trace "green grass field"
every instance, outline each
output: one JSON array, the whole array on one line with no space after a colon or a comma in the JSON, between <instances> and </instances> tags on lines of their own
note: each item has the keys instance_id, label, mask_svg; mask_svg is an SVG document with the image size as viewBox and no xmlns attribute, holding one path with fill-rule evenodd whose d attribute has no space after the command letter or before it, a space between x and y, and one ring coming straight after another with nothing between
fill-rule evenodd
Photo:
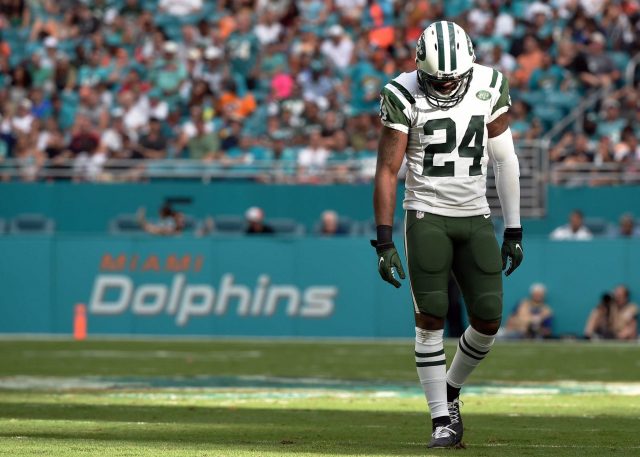
<instances>
[{"instance_id":1,"label":"green grass field","mask_svg":"<svg viewBox=\"0 0 640 457\"><path fill-rule=\"evenodd\" d=\"M640 456L640 345L569 343L499 343L463 392L466 450L426 452L429 426L426 404L416 380L412 342L291 342L219 340L213 341L4 341L0 341L0 456L312 456L327 455L416 456L452 454L471 456ZM450 358L456 346L449 344L447 350Z\"/></svg>"}]
</instances>

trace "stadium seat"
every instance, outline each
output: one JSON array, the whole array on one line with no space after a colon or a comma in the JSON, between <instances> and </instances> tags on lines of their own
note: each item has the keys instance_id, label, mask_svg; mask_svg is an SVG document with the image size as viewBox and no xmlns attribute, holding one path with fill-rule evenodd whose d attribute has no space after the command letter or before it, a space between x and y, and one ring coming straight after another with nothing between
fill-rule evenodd
<instances>
[{"instance_id":1,"label":"stadium seat","mask_svg":"<svg viewBox=\"0 0 640 457\"><path fill-rule=\"evenodd\" d=\"M191 233L195 231L198 226L199 225L197 220L194 216L188 215L184 215L184 225L183 232L187 233Z\"/></svg>"},{"instance_id":2,"label":"stadium seat","mask_svg":"<svg viewBox=\"0 0 640 457\"><path fill-rule=\"evenodd\" d=\"M110 221L109 226L109 231L111 234L130 235L128 234L142 233L143 230L139 223L136 214L120 214Z\"/></svg>"},{"instance_id":3,"label":"stadium seat","mask_svg":"<svg viewBox=\"0 0 640 457\"><path fill-rule=\"evenodd\" d=\"M227 215L221 215L213 218L214 222L214 227L213 234L241 234L245 232L246 227L246 223L245 219L241 216Z\"/></svg>"},{"instance_id":4,"label":"stadium seat","mask_svg":"<svg viewBox=\"0 0 640 457\"><path fill-rule=\"evenodd\" d=\"M40 214L20 214L11 221L10 228L10 233L15 234L52 234L55 230L55 223L52 219Z\"/></svg>"},{"instance_id":5,"label":"stadium seat","mask_svg":"<svg viewBox=\"0 0 640 457\"><path fill-rule=\"evenodd\" d=\"M612 226L606 219L602 218L591 217L591 218L584 218L584 224L591 232L595 236L605 236L611 233Z\"/></svg>"},{"instance_id":6,"label":"stadium seat","mask_svg":"<svg viewBox=\"0 0 640 457\"><path fill-rule=\"evenodd\" d=\"M275 219L266 220L266 224L272 227L277 235L304 235L305 231L304 226L296 221L292 219L286 218L275 218Z\"/></svg>"}]
</instances>

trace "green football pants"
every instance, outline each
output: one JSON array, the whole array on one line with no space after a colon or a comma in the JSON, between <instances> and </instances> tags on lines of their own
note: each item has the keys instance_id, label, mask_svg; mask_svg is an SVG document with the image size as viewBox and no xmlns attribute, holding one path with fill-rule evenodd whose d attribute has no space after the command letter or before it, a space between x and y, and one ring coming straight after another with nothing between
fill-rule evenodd
<instances>
[{"instance_id":1,"label":"green football pants","mask_svg":"<svg viewBox=\"0 0 640 457\"><path fill-rule=\"evenodd\" d=\"M446 316L448 308L448 281L451 270L460 286L469 315L479 320L490 321L501 319L502 311L502 260L491 219L482 215L469 217L448 217L410 210L406 212L405 227L405 247L412 295L415 311L441 318Z\"/></svg>"}]
</instances>

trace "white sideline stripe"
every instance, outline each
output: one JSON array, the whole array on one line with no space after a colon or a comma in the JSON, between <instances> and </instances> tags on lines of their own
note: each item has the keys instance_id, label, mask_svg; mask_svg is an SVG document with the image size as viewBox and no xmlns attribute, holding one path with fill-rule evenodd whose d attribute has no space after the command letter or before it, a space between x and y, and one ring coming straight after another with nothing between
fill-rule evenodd
<instances>
[{"instance_id":1,"label":"white sideline stripe","mask_svg":"<svg viewBox=\"0 0 640 457\"><path fill-rule=\"evenodd\" d=\"M313 378L298 378L255 376L241 376L229 378L220 378L204 376L197 376L190 380L184 377L105 377L96 376L74 377L11 376L0 378L0 389L21 390L44 390L63 391L71 389L85 389L98 391L117 387L133 390L143 395L164 395L166 390L179 391L175 396L190 397L194 391L214 396L224 396L228 398L245 398L250 395L286 397L294 392L297 398L304 398L321 396L328 397L357 397L369 398L373 397L404 398L423 395L423 391L416 384L372 383L362 383L350 381ZM538 397L542 395L549 397L557 395L614 395L634 397L640 397L640 383L565 383L560 382L552 384L539 384L477 385L469 385L464 395L470 397L491 395L499 397L503 396Z\"/></svg>"},{"instance_id":2,"label":"white sideline stripe","mask_svg":"<svg viewBox=\"0 0 640 457\"><path fill-rule=\"evenodd\" d=\"M262 356L264 352L257 350L238 350L208 351L204 352L198 351L138 350L134 350L130 351L124 350L94 349L96 350L57 350L49 351L25 350L15 352L26 358L39 358L43 356L43 352L47 357L68 358L76 358L80 357L112 359L147 359L151 358L166 359L183 359L185 358L203 360L228 360L238 358L258 358Z\"/></svg>"}]
</instances>

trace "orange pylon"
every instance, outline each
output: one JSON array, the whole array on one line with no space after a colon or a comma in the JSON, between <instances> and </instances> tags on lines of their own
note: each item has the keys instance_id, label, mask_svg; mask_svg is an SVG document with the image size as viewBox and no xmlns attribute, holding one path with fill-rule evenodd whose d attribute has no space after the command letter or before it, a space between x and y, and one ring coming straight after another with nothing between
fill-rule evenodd
<instances>
[{"instance_id":1,"label":"orange pylon","mask_svg":"<svg viewBox=\"0 0 640 457\"><path fill-rule=\"evenodd\" d=\"M76 304L75 308L73 324L73 335L75 340L81 341L86 339L87 335L87 325L86 306L83 304Z\"/></svg>"}]
</instances>

